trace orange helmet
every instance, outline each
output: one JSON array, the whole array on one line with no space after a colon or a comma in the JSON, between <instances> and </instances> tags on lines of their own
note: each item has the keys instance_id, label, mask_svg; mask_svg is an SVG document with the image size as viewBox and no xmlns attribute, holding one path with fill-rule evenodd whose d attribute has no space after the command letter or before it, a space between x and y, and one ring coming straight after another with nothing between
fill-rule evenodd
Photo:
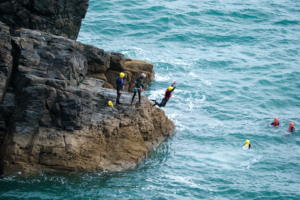
<instances>
[{"instance_id":1,"label":"orange helmet","mask_svg":"<svg viewBox=\"0 0 300 200\"><path fill-rule=\"evenodd\" d=\"M276 121L278 121L278 118L276 117L273 119Z\"/></svg>"},{"instance_id":2,"label":"orange helmet","mask_svg":"<svg viewBox=\"0 0 300 200\"><path fill-rule=\"evenodd\" d=\"M290 126L294 126L293 122L290 122L289 124Z\"/></svg>"}]
</instances>

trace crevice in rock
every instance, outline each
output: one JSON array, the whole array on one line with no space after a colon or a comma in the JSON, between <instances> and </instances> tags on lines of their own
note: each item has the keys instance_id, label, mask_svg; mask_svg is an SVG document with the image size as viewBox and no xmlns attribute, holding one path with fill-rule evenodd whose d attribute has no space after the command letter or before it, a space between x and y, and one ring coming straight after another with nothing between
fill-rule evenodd
<instances>
[{"instance_id":1,"label":"crevice in rock","mask_svg":"<svg viewBox=\"0 0 300 200\"><path fill-rule=\"evenodd\" d=\"M19 59L21 54L21 50L20 48L12 38L11 42L12 48L13 64L12 69L12 73L11 77L9 81L10 81L8 85L9 87L13 87L14 89L14 81L15 83L14 79L17 77L16 74L18 71Z\"/></svg>"}]
</instances>

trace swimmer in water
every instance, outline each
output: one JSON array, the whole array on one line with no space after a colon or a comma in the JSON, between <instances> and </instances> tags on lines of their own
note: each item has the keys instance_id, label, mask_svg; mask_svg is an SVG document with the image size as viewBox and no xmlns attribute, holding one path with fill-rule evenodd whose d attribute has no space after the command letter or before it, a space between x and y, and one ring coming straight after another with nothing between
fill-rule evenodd
<instances>
[{"instance_id":1,"label":"swimmer in water","mask_svg":"<svg viewBox=\"0 0 300 200\"><path fill-rule=\"evenodd\" d=\"M275 126L277 128L279 125L278 119L279 118L275 117L273 122L270 124L268 125L271 126Z\"/></svg>"},{"instance_id":2,"label":"swimmer in water","mask_svg":"<svg viewBox=\"0 0 300 200\"><path fill-rule=\"evenodd\" d=\"M289 130L290 132L294 132L295 130L295 128L293 122L290 122L289 125L290 125Z\"/></svg>"},{"instance_id":3,"label":"swimmer in water","mask_svg":"<svg viewBox=\"0 0 300 200\"><path fill-rule=\"evenodd\" d=\"M243 149L250 149L251 147L250 141L248 140L245 141L245 146L244 144Z\"/></svg>"}]
</instances>

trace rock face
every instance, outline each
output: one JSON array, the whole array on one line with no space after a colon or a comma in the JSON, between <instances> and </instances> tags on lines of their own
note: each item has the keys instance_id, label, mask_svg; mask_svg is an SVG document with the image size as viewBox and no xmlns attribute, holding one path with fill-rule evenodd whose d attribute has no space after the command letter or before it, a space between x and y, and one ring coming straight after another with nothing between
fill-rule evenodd
<instances>
[{"instance_id":1,"label":"rock face","mask_svg":"<svg viewBox=\"0 0 300 200\"><path fill-rule=\"evenodd\" d=\"M132 87L135 82L139 76L144 72L147 76L144 82L146 89L150 83L154 80L155 74L152 64L147 62L138 60L134 60L127 58L125 58L123 54L106 52L104 50L93 47L89 45L86 45L85 52L86 56L89 60L88 68L88 72L87 76L91 77L105 81L105 87L110 89L115 88L116 90L116 77L118 77L121 72L125 73L124 81L125 91L134 92Z\"/></svg>"},{"instance_id":2,"label":"rock face","mask_svg":"<svg viewBox=\"0 0 300 200\"><path fill-rule=\"evenodd\" d=\"M125 63L138 61L126 61L122 54L111 53L62 37L22 28L18 31L14 31L14 37L8 38L8 27L1 25L1 32L0 46L1 54L1 67L9 69L12 79L5 83L2 97L3 101L0 105L0 174L7 174L19 171L26 172L42 170L49 171L59 171L63 170L74 171L116 171L129 168L134 166L147 156L148 152L173 133L175 126L165 115L164 111L152 106L153 105L145 96L141 106L130 106L126 104L112 108L107 105L108 100L116 101L116 91L104 88L106 83L116 79L106 75L113 72L120 73L114 70L124 70L132 77L142 71L153 71L153 66L140 64L136 67ZM105 76L107 82L94 78L86 77L88 70ZM129 103L133 94L123 92L120 102ZM8 81L10 73L4 75ZM13 54L13 58L8 56Z\"/></svg>"},{"instance_id":3,"label":"rock face","mask_svg":"<svg viewBox=\"0 0 300 200\"><path fill-rule=\"evenodd\" d=\"M85 17L86 12L88 8L88 0L2 0L0 3L0 21L5 23L13 29L17 29L22 27L25 28L42 31L56 35L67 37L71 39L76 40L80 29L82 19Z\"/></svg>"},{"instance_id":4,"label":"rock face","mask_svg":"<svg viewBox=\"0 0 300 200\"><path fill-rule=\"evenodd\" d=\"M9 28L2 23L0 21L0 103L2 102L5 95L6 90L11 77L13 61L11 54L12 49L10 31L9 33Z\"/></svg>"}]
</instances>

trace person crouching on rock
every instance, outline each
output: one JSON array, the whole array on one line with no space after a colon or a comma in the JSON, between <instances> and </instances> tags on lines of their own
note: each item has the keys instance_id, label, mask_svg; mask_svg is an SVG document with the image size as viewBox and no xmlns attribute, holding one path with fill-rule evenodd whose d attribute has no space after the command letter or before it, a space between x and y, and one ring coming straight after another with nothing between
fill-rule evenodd
<instances>
[{"instance_id":1,"label":"person crouching on rock","mask_svg":"<svg viewBox=\"0 0 300 200\"><path fill-rule=\"evenodd\" d=\"M173 85L177 82L175 81L165 92L164 98L162 99L161 103L159 103L155 100L150 100L152 101L156 104L152 105L154 106L158 105L160 107L165 107L166 104L171 97L172 96L172 92L174 91L177 86L176 84L175 86Z\"/></svg>"},{"instance_id":2,"label":"person crouching on rock","mask_svg":"<svg viewBox=\"0 0 300 200\"><path fill-rule=\"evenodd\" d=\"M272 125L276 127L276 129L279 125L279 122L277 117L275 117L273 122L270 124L269 125L269 126L273 126Z\"/></svg>"},{"instance_id":3,"label":"person crouching on rock","mask_svg":"<svg viewBox=\"0 0 300 200\"><path fill-rule=\"evenodd\" d=\"M294 132L295 130L295 128L293 122L290 122L289 125L290 125L289 130L290 132Z\"/></svg>"},{"instance_id":4,"label":"person crouching on rock","mask_svg":"<svg viewBox=\"0 0 300 200\"><path fill-rule=\"evenodd\" d=\"M134 89L134 93L132 98L131 105L133 105L133 102L137 92L138 92L139 104L140 106L141 104L141 92L144 91L144 79L146 78L146 74L144 73L142 73L140 77L139 76L135 82Z\"/></svg>"},{"instance_id":5,"label":"person crouching on rock","mask_svg":"<svg viewBox=\"0 0 300 200\"><path fill-rule=\"evenodd\" d=\"M121 95L122 91L124 88L124 83L123 79L125 75L124 73L120 73L119 77L116 78L117 92L116 106L117 105L122 103L119 102Z\"/></svg>"}]
</instances>

